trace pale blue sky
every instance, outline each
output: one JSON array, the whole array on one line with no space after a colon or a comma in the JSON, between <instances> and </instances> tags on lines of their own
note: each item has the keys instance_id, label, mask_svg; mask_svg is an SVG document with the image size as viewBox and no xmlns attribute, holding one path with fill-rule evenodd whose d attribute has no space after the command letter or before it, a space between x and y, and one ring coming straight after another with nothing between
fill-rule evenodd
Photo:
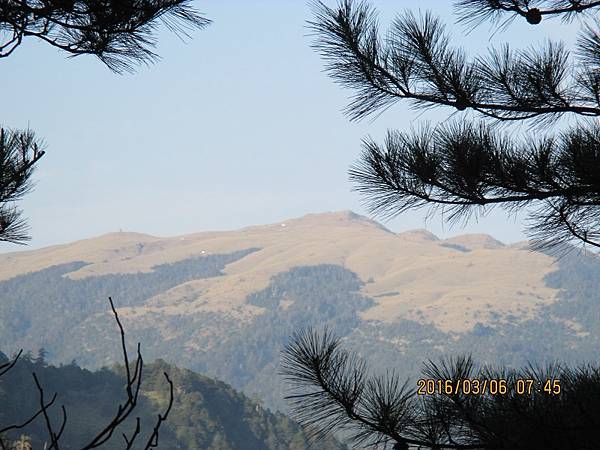
<instances>
[{"instance_id":1,"label":"pale blue sky","mask_svg":"<svg viewBox=\"0 0 600 450\"><path fill-rule=\"evenodd\" d=\"M21 204L30 223L33 239L28 248L63 243L121 229L165 236L210 230L222 230L273 222L310 213L348 209L367 214L348 180L347 170L361 152L360 140L368 134L380 141L388 128L407 129L425 119L436 122L446 119L453 111L442 109L421 116L402 101L374 121L350 122L341 112L350 93L337 86L322 70L322 60L311 48L305 21L311 17L310 8L303 0L228 1L198 1L194 4L215 22L185 44L168 32L160 32L158 52L163 58L155 65L140 68L136 75L115 75L93 57L66 58L66 54L30 38L9 58L0 60L3 91L0 113L2 126L32 129L47 142L47 153L38 165L36 189ZM408 213L384 224L395 232L424 227L441 237L471 232L486 232L507 243L524 239L522 221L510 219L501 211L463 228L444 226L438 215L424 222L425 211ZM571 40L577 27L554 20L533 28L519 19L506 32L497 34L495 44L504 41L520 46L542 41L546 37ZM457 43L480 53L488 43L489 30L486 25L465 37L465 30L455 24L450 1L417 2L445 19ZM395 14L416 4L405 0L374 1L380 12L384 27ZM20 246L1 244L0 251L22 250Z\"/></svg>"}]
</instances>

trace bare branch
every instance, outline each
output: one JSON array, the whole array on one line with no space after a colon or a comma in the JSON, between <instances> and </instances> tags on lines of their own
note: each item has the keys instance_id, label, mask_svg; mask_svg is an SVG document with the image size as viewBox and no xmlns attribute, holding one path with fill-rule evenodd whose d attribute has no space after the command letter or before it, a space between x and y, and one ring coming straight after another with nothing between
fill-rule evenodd
<instances>
[{"instance_id":1,"label":"bare branch","mask_svg":"<svg viewBox=\"0 0 600 450\"><path fill-rule=\"evenodd\" d=\"M64 407L62 407L63 415L63 423L58 433L55 432L48 414L47 409L44 402L44 392L42 387L35 373L32 373L33 377L40 396L40 409L43 415L45 422L47 431L51 441L51 444L48 450L53 450L51 449L59 450L59 440L65 425L66 421L66 413ZM53 399L57 396L55 393Z\"/></svg>"},{"instance_id":2,"label":"bare branch","mask_svg":"<svg viewBox=\"0 0 600 450\"><path fill-rule=\"evenodd\" d=\"M24 428L35 420L39 416L45 412L43 411L47 411L49 407L53 404L56 399L56 395L55 394L49 402L43 404L37 412L25 421L19 424L11 425L0 429L0 434L10 431Z\"/></svg>"},{"instance_id":3,"label":"bare branch","mask_svg":"<svg viewBox=\"0 0 600 450\"><path fill-rule=\"evenodd\" d=\"M171 410L173 404L174 398L174 388L173 383L166 372L162 372L169 386L169 399L167 407L164 413L158 415L157 421L149 438L144 449L145 450L158 447L159 430L162 424L167 418Z\"/></svg>"},{"instance_id":4,"label":"bare branch","mask_svg":"<svg viewBox=\"0 0 600 450\"><path fill-rule=\"evenodd\" d=\"M133 373L131 371L126 345L124 329L120 321L118 314L111 297L109 297L110 306L120 331L121 343L123 357L126 374L126 387L127 399L125 403L118 406L117 411L113 419L86 445L81 448L81 450L87 450L99 447L111 438L116 429L131 413L135 408L137 404L141 384L143 364L143 360L140 351L140 344L137 345L137 356Z\"/></svg>"},{"instance_id":5,"label":"bare branch","mask_svg":"<svg viewBox=\"0 0 600 450\"><path fill-rule=\"evenodd\" d=\"M109 297L110 306L120 332L122 351L126 375L126 388L127 398L125 402L119 405L115 414L111 421L94 436L86 445L82 446L80 450L86 450L100 447L108 441L116 430L131 414L138 404L142 377L143 361L140 351L140 343L137 344L137 357L132 371L126 345L125 332L111 297ZM59 430L55 429L48 413L49 409L54 403L57 397L55 393L50 401L46 402L43 388L36 374L32 373L40 398L40 406L38 411L25 421L21 423L0 428L0 434L10 431L23 428L30 424L39 416L43 416L50 441L50 445L47 450L59 450L61 437L65 429L67 420L67 412L62 405L62 421ZM162 414L158 414L157 420L146 444L145 449L158 447L159 432L162 425L166 420L172 408L174 400L174 386L166 371L164 375L169 388L169 398L167 406ZM123 433L126 449L132 449L134 443L140 432L140 421L139 416L136 420L136 426L130 437ZM20 352L12 361L0 366L0 375L4 374L9 370L14 367L22 352ZM5 445L0 437L0 449L4 449Z\"/></svg>"},{"instance_id":6,"label":"bare branch","mask_svg":"<svg viewBox=\"0 0 600 450\"><path fill-rule=\"evenodd\" d=\"M126 443L126 450L127 450L131 449L135 440L139 434L140 432L140 419L138 416L136 419L136 426L132 435L129 439L126 434L122 432L122 435Z\"/></svg>"},{"instance_id":7,"label":"bare branch","mask_svg":"<svg viewBox=\"0 0 600 450\"><path fill-rule=\"evenodd\" d=\"M20 349L16 356L13 359L13 360L0 366L0 376L4 375L6 373L13 368L19 359L24 349Z\"/></svg>"}]
</instances>

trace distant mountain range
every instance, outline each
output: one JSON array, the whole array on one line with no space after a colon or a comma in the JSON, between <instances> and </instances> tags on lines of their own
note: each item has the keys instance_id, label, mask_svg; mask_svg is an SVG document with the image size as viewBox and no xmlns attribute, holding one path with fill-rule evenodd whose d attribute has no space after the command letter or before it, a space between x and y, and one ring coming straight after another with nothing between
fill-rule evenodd
<instances>
[{"instance_id":1,"label":"distant mountain range","mask_svg":"<svg viewBox=\"0 0 600 450\"><path fill-rule=\"evenodd\" d=\"M260 397L267 407L285 410L284 388L277 374L279 352L294 331L307 326L327 326L343 337L347 346L368 357L376 371L395 367L408 377L416 377L423 360L468 352L484 362L513 365L558 358L570 362L594 358L600 335L600 262L595 256L571 253L561 259L529 249L527 242L507 246L487 235L466 235L443 240L424 230L394 233L374 221L348 211L310 215L274 224L223 232L209 232L166 238L134 233L113 233L64 245L0 255L0 318L0 350L47 348L51 362L69 362L74 358L85 367L100 367L118 359L118 345L106 297L113 296L132 343L140 339L146 359L159 358L216 377L251 395Z\"/></svg>"}]
</instances>

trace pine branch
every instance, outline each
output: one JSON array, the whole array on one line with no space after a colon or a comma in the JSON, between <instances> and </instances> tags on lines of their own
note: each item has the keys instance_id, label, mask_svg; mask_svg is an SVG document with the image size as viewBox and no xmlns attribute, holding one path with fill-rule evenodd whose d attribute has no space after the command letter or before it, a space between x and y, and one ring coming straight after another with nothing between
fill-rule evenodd
<instances>
[{"instance_id":1,"label":"pine branch","mask_svg":"<svg viewBox=\"0 0 600 450\"><path fill-rule=\"evenodd\" d=\"M35 165L45 153L43 149L44 143L37 139L32 131L28 130L23 131L0 128L0 241L22 244L30 239L27 232L28 228L25 221L21 217L21 212L12 204L31 191L33 186L31 180Z\"/></svg>"},{"instance_id":2,"label":"pine branch","mask_svg":"<svg viewBox=\"0 0 600 450\"><path fill-rule=\"evenodd\" d=\"M422 423L421 405L415 398L415 389L408 389L408 382L401 383L396 374L391 373L378 377L367 377L365 363L356 356L341 349L339 340L326 331L321 335L309 329L296 334L283 352L280 372L289 384L293 393L287 397L297 420L314 436L322 436L335 429L352 431L351 439L357 444L373 445L395 443L395 448L405 448L410 445L441 449L478 449L482 446L469 442L449 442L442 434L424 433L428 428Z\"/></svg>"},{"instance_id":3,"label":"pine branch","mask_svg":"<svg viewBox=\"0 0 600 450\"><path fill-rule=\"evenodd\" d=\"M600 1L580 0L459 0L454 3L458 18L458 22L473 26L477 26L486 21L497 22L507 13L522 17L529 23L533 25L539 24L544 16L562 16L564 20L571 20L575 15L589 13L593 13L593 9L600 7Z\"/></svg>"},{"instance_id":4,"label":"pine branch","mask_svg":"<svg viewBox=\"0 0 600 450\"><path fill-rule=\"evenodd\" d=\"M81 447L81 450L88 450L99 447L109 440L115 431L125 420L132 412L136 407L141 384L143 365L143 361L140 350L140 344L137 345L137 356L133 372L131 372L128 354L126 346L125 333L117 312L111 297L109 297L109 302L120 332L123 360L126 373L126 390L127 398L124 404L120 404L112 420L87 444Z\"/></svg>"},{"instance_id":5,"label":"pine branch","mask_svg":"<svg viewBox=\"0 0 600 450\"><path fill-rule=\"evenodd\" d=\"M391 106L400 99L410 99L415 107L450 106L460 111L471 109L500 121L526 120L531 119L554 120L566 113L595 117L600 115L600 104L593 88L581 89L588 79L584 63L573 75L567 69L571 61L569 53L560 45L549 43L545 48L512 54L506 47L502 52L492 51L491 56L468 61L461 50L450 47L450 38L441 22L428 13L418 18L409 12L394 20L384 40L379 37L376 12L365 2L342 0L334 10L319 2L313 4L314 20L308 23L316 38L313 47L320 52L326 62L326 68L334 79L342 85L356 91L353 99L345 111L353 121Z\"/></svg>"},{"instance_id":6,"label":"pine branch","mask_svg":"<svg viewBox=\"0 0 600 450\"><path fill-rule=\"evenodd\" d=\"M392 217L410 209L427 207L449 213L448 221L454 221L472 214L474 208L485 212L485 208L497 205L511 211L519 210L535 202L542 207L530 217L533 223L530 227L536 242L543 247L560 244L575 237L588 242L600 241L600 127L580 128L568 131L556 138L549 137L530 142L517 142L486 125L452 124L414 133L389 132L383 147L371 141L364 141L362 157L349 173L356 190L362 194L371 212L386 217Z\"/></svg>"},{"instance_id":7,"label":"pine branch","mask_svg":"<svg viewBox=\"0 0 600 450\"><path fill-rule=\"evenodd\" d=\"M105 65L115 72L133 71L136 65L152 63L159 56L152 50L156 45L155 34L158 23L162 22L170 30L182 36L188 36L188 31L203 28L211 22L191 7L189 0L116 0L102 1L52 0L48 1L36 0L0 0L0 31L5 39L0 42L0 58L9 56L22 42L23 38L30 36L36 37L74 56L89 54L97 56Z\"/></svg>"}]
</instances>

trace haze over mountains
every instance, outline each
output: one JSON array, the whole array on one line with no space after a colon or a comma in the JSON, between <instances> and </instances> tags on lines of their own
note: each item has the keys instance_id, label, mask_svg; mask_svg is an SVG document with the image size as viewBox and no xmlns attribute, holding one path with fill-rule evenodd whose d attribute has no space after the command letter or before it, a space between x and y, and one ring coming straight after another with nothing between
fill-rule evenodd
<instances>
[{"instance_id":1,"label":"haze over mountains","mask_svg":"<svg viewBox=\"0 0 600 450\"><path fill-rule=\"evenodd\" d=\"M276 224L250 227L231 232L209 232L170 238L160 238L138 233L112 233L95 238L29 252L22 252L0 255L0 280L68 262L84 261L88 264L65 275L72 279L103 275L148 272L156 265L172 263L194 257L213 254L226 254L248 248L261 249L225 266L223 276L185 282L151 298L142 305L126 310L122 313L138 318L149 313L171 315L216 312L245 320L260 314L261 310L244 302L248 295L267 287L272 276L293 267L323 264L339 265L357 274L365 284L360 292L374 299L377 304L360 314L364 319L388 321L405 318L433 324L445 331L462 331L470 329L478 322L487 323L491 312L531 317L540 306L554 301L557 290L545 287L543 277L555 269L553 259L545 255L528 251L526 243L506 246L488 235L463 235L442 241L424 229L394 234L378 223L348 211L314 214Z\"/></svg>"},{"instance_id":2,"label":"haze over mountains","mask_svg":"<svg viewBox=\"0 0 600 450\"><path fill-rule=\"evenodd\" d=\"M157 414L163 414L169 398L163 372L167 372L175 385L173 407L166 422L161 426L157 448L175 450L303 450L314 449L307 433L297 424L282 414L269 412L252 400L223 383L159 361L144 365L139 400L134 411L100 449L122 449L126 447L121 432L130 433L136 428L136 416L141 420L140 434L130 450L142 450L151 434ZM62 417L60 405L64 406L67 416L66 429L60 440L60 448L64 450L79 450L92 440L105 424L110 423L119 405L124 403L124 367L120 366L107 370L92 372L70 364L57 367L47 366L40 356L31 359L23 356L15 366L3 376L0 385L0 419L4 425L11 423L22 423L39 409L39 398L33 394L31 373L35 372L46 392L57 393L56 403L48 410L52 423L61 423ZM45 421L36 420L25 429L13 430L10 437L14 445L8 444L7 449L48 449L48 434ZM319 450L347 450L347 447L330 438L319 441ZM25 435L30 439L31 447L15 442ZM5 355L0 353L0 363L6 363Z\"/></svg>"},{"instance_id":3,"label":"haze over mountains","mask_svg":"<svg viewBox=\"0 0 600 450\"><path fill-rule=\"evenodd\" d=\"M166 238L134 233L114 233L65 245L0 255L0 294L4 300L0 312L9 325L0 331L0 348L46 348L55 361L70 361L73 357L86 366L98 367L118 358L106 296L113 296L132 340L141 340L146 358L158 357L218 377L249 394L260 396L270 407L284 409L283 388L277 377L279 352L294 331L307 326L328 326L344 337L348 345L373 360L374 368L399 367L409 376L417 375L420 364L427 358L471 351L489 361L516 365L528 360L564 357L581 360L591 355L599 333L592 318L597 313L598 258L575 254L561 259L529 250L526 242L506 246L489 235L465 235L443 240L422 229L398 234L371 220L348 211L309 215L279 223L223 232L209 232ZM571 271L581 267L586 276L575 284Z\"/></svg>"}]
</instances>

